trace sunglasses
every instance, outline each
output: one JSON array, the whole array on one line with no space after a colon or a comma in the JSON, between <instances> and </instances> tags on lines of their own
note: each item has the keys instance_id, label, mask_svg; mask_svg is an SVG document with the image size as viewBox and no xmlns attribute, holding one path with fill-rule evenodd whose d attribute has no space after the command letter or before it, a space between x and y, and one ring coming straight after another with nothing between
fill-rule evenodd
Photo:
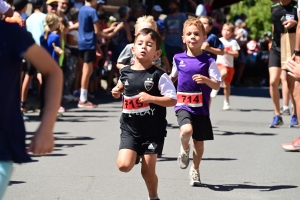
<instances>
[{"instance_id":1,"label":"sunglasses","mask_svg":"<svg viewBox=\"0 0 300 200\"><path fill-rule=\"evenodd\" d=\"M49 4L51 7L56 8L58 7L58 4Z\"/></svg>"}]
</instances>

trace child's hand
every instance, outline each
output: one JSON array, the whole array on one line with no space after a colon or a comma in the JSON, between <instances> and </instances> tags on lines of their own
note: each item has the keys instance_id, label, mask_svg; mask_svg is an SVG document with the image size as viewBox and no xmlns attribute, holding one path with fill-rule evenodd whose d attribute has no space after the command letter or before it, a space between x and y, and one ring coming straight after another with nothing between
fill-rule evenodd
<instances>
[{"instance_id":1,"label":"child's hand","mask_svg":"<svg viewBox=\"0 0 300 200\"><path fill-rule=\"evenodd\" d=\"M113 97L116 99L120 98L121 94L119 90L119 86L118 88L117 86L113 88L111 92Z\"/></svg>"},{"instance_id":2,"label":"child's hand","mask_svg":"<svg viewBox=\"0 0 300 200\"><path fill-rule=\"evenodd\" d=\"M29 147L28 152L31 152L36 155L41 155L52 152L54 147L54 139L53 134L51 130L44 130L39 128L36 132L33 138L32 137L31 143Z\"/></svg>"},{"instance_id":3,"label":"child's hand","mask_svg":"<svg viewBox=\"0 0 300 200\"><path fill-rule=\"evenodd\" d=\"M206 83L207 79L207 77L199 74L196 74L192 76L192 79L196 82L198 83L196 84L202 84Z\"/></svg>"},{"instance_id":4,"label":"child's hand","mask_svg":"<svg viewBox=\"0 0 300 200\"><path fill-rule=\"evenodd\" d=\"M52 43L52 45L55 51L56 52L61 55L63 52L63 50L59 47L56 46L55 43Z\"/></svg>"},{"instance_id":5,"label":"child's hand","mask_svg":"<svg viewBox=\"0 0 300 200\"><path fill-rule=\"evenodd\" d=\"M151 103L153 98L152 97L152 96L147 93L143 92L142 92L138 94L139 100L141 103Z\"/></svg>"},{"instance_id":6,"label":"child's hand","mask_svg":"<svg viewBox=\"0 0 300 200\"><path fill-rule=\"evenodd\" d=\"M204 42L202 45L201 49L206 50L208 50L210 46L208 42Z\"/></svg>"}]
</instances>

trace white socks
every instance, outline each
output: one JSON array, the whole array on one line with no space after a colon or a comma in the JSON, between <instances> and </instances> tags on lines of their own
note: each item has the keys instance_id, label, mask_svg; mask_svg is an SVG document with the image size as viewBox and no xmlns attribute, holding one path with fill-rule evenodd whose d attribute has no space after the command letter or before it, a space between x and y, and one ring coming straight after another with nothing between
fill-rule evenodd
<instances>
[{"instance_id":1,"label":"white socks","mask_svg":"<svg viewBox=\"0 0 300 200\"><path fill-rule=\"evenodd\" d=\"M81 87L80 92L80 101L82 102L86 102L87 100L87 93L88 93L86 89L82 89Z\"/></svg>"},{"instance_id":2,"label":"white socks","mask_svg":"<svg viewBox=\"0 0 300 200\"><path fill-rule=\"evenodd\" d=\"M283 106L283 110L287 110L291 107L288 106Z\"/></svg>"}]
</instances>

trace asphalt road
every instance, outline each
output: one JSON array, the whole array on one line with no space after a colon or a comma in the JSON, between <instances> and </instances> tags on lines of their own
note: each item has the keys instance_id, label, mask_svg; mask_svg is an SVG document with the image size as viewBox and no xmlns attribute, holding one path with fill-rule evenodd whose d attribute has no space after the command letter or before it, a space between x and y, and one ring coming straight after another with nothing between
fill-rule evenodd
<instances>
[{"instance_id":1,"label":"asphalt road","mask_svg":"<svg viewBox=\"0 0 300 200\"><path fill-rule=\"evenodd\" d=\"M166 139L163 157L158 159L157 166L157 172L159 180L159 195L162 200L258 200L300 200L300 165L299 152L285 152L279 145L284 142L289 142L300 135L300 129L292 129L288 127L290 116L284 116L284 125L278 129L269 129L269 124L272 120L273 114L271 102L269 98L258 96L268 96L266 91L261 92L246 92L241 89L233 92L238 95L230 98L232 110L228 111L222 111L223 97L219 95L213 101L211 112L211 118L216 139L205 143L205 152L200 168L202 187L189 187L188 169L184 170L179 168L176 161L180 145L178 124L172 108L168 108L168 135ZM53 153L42 157L33 157L33 162L22 165L15 165L13 175L4 200L58 200L138 200L147 199L147 190L140 173L140 164L135 166L130 173L120 173L115 165L119 143L119 117L121 113L121 102L106 98L102 98L98 108L94 110L81 109L77 108L71 109L56 123L55 130L56 145ZM25 122L28 133L28 142L40 122L34 117L32 122ZM249 95L258 97L239 96L243 94ZM31 116L37 116L34 112Z\"/></svg>"}]
</instances>

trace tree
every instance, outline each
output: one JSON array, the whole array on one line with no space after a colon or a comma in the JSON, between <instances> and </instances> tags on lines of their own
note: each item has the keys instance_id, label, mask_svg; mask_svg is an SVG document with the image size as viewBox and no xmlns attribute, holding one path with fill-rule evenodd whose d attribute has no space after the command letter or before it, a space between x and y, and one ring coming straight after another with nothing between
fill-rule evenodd
<instances>
[{"instance_id":1,"label":"tree","mask_svg":"<svg viewBox=\"0 0 300 200\"><path fill-rule=\"evenodd\" d=\"M250 31L249 34L252 39L256 39L263 36L263 32L267 31L271 31L272 29L271 11L270 8L272 4L272 0L244 0L231 6L231 20L232 22L234 16L237 15L244 13L247 15L246 24Z\"/></svg>"}]
</instances>

